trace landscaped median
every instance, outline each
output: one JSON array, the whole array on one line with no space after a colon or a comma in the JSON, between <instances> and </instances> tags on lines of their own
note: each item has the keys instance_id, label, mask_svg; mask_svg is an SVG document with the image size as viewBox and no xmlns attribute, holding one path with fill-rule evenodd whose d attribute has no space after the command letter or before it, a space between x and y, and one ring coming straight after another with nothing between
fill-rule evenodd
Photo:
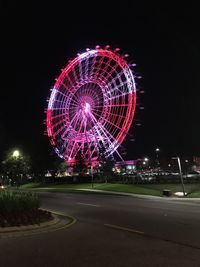
<instances>
[{"instance_id":1,"label":"landscaped median","mask_svg":"<svg viewBox=\"0 0 200 267\"><path fill-rule=\"evenodd\" d=\"M0 227L8 227L26 225L39 224L53 219L53 218L50 212L40 209L39 210L40 205L40 201L38 197L34 192L30 192L12 191L2 190L0 193Z\"/></svg>"},{"instance_id":2,"label":"landscaped median","mask_svg":"<svg viewBox=\"0 0 200 267\"><path fill-rule=\"evenodd\" d=\"M23 192L19 190L15 191L11 190L4 190L0 192L0 238L16 237L23 235L30 235L55 231L63 229L72 225L77 221L74 217L55 211L45 210L40 208L40 202L38 196L33 192Z\"/></svg>"},{"instance_id":3,"label":"landscaped median","mask_svg":"<svg viewBox=\"0 0 200 267\"><path fill-rule=\"evenodd\" d=\"M101 190L105 192L105 191L109 193L113 192L117 192L137 194L145 195L158 196L163 196L163 190L167 189L171 191L172 195L178 192L182 191L181 184L130 184L108 183L94 183L92 187L92 183L64 184L46 184L32 183L28 183L30 184L25 184L20 187L21 189L26 190L44 191L49 192L61 192L65 193L74 192L88 192L92 193L93 188L96 193L102 193ZM185 184L185 190L187 193L187 197L200 197L200 184Z\"/></svg>"}]
</instances>

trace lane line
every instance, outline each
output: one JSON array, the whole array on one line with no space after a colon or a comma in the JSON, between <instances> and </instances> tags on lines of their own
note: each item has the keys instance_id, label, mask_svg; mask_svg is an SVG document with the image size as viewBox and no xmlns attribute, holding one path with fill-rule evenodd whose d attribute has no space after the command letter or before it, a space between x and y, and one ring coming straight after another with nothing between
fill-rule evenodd
<instances>
[{"instance_id":1,"label":"lane line","mask_svg":"<svg viewBox=\"0 0 200 267\"><path fill-rule=\"evenodd\" d=\"M119 226L110 224L104 224L104 226L115 229L116 230L121 230L137 234L142 235L147 238L155 239L156 240L160 240L166 242L172 243L180 246L189 247L191 248L200 250L200 247L199 247L195 245L191 245L180 241L176 241L165 238L164 238L157 236L156 236L140 231L129 228Z\"/></svg>"},{"instance_id":2,"label":"lane line","mask_svg":"<svg viewBox=\"0 0 200 267\"><path fill-rule=\"evenodd\" d=\"M77 202L76 204L88 206L99 207L101 206L99 205L98 205L87 203Z\"/></svg>"},{"instance_id":3,"label":"lane line","mask_svg":"<svg viewBox=\"0 0 200 267\"><path fill-rule=\"evenodd\" d=\"M130 232L143 235L146 234L144 232L133 229L120 226L109 224L104 224L104 226L105 226L119 230L127 231Z\"/></svg>"}]
</instances>

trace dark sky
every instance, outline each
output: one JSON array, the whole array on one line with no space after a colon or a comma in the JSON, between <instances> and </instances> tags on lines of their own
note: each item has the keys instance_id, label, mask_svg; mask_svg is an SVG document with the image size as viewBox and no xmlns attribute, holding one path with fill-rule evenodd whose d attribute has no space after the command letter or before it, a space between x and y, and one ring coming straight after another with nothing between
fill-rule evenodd
<instances>
[{"instance_id":1,"label":"dark sky","mask_svg":"<svg viewBox=\"0 0 200 267\"><path fill-rule=\"evenodd\" d=\"M152 154L156 147L160 147L163 154L200 155L200 127L199 123L200 113L200 36L199 32L200 20L198 7L184 4L180 6L150 5L143 5L133 1L124 1L112 3L99 1L91 4L73 2L64 5L58 1L53 4L46 2L43 6L35 1L34 4L20 5L13 1L6 1L1 3L0 13L1 21L1 85L0 95L1 99L0 112L0 148L1 154L8 149L18 147L34 156L49 157L51 150L47 137L43 136L44 127L43 122L45 118L44 109L47 105L46 99L49 95L49 90L53 85L56 78L69 59L74 57L77 52L81 52L88 47L93 48L97 44L102 45L109 44L113 47L120 47L121 51L130 55L129 60L137 63L136 72L143 77L139 82L139 87L146 91L144 95L138 95L138 102L145 107L144 111L137 109L135 119L143 124L139 128L134 122L131 131L134 135L135 142L126 141L124 145L128 150L128 158L133 159L139 156Z\"/></svg>"}]
</instances>

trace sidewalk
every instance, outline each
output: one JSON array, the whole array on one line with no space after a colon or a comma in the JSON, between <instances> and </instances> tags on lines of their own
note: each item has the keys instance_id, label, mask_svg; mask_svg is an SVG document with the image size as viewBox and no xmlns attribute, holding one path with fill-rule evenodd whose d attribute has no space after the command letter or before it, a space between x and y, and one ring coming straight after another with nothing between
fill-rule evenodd
<instances>
[{"instance_id":1,"label":"sidewalk","mask_svg":"<svg viewBox=\"0 0 200 267\"><path fill-rule=\"evenodd\" d=\"M200 198L193 198L181 197L177 197L169 196L171 197L163 196L159 196L145 195L130 193L121 192L111 191L102 190L92 189L75 189L78 191L86 191L91 192L104 193L116 195L126 196L130 196L138 198L153 199L161 200L165 199L170 200L193 201L199 201L200 203Z\"/></svg>"}]
</instances>

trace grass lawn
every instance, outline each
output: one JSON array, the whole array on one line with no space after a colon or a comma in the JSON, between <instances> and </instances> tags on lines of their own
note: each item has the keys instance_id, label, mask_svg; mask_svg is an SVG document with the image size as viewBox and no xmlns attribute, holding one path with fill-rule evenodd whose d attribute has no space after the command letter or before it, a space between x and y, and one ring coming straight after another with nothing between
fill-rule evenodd
<instances>
[{"instance_id":1,"label":"grass lawn","mask_svg":"<svg viewBox=\"0 0 200 267\"><path fill-rule=\"evenodd\" d=\"M138 194L158 196L162 196L163 189L167 189L172 191L172 194L176 192L178 192L182 191L182 187L181 184L140 184L136 185L131 184L103 183L94 183L93 189L98 190L121 192ZM30 184L25 184L21 186L20 185L20 189L24 189L38 191L61 192L65 193L66 192L84 192L85 189L92 189L92 187L91 183L69 184L59 184L51 185L53 184L42 185L39 183L28 183ZM200 184L185 184L185 190L187 193L189 198L190 197L200 197Z\"/></svg>"},{"instance_id":2,"label":"grass lawn","mask_svg":"<svg viewBox=\"0 0 200 267\"><path fill-rule=\"evenodd\" d=\"M200 198L200 190L193 192L189 195L189 197L194 198Z\"/></svg>"}]
</instances>

